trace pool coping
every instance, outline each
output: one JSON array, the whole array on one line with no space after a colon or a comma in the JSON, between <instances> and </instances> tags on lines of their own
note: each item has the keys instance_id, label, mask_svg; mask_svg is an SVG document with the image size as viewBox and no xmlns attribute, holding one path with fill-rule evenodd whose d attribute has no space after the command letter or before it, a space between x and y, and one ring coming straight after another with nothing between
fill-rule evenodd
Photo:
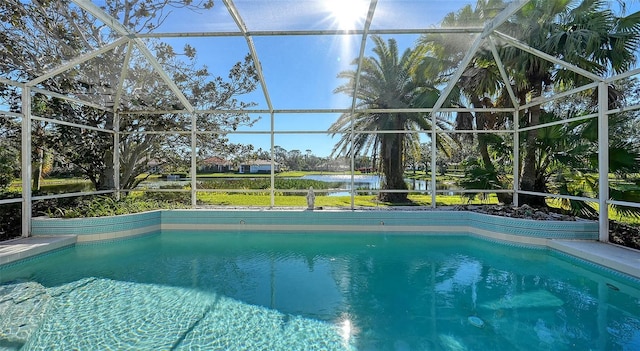
<instances>
[{"instance_id":1,"label":"pool coping","mask_svg":"<svg viewBox=\"0 0 640 351\"><path fill-rule=\"evenodd\" d=\"M75 245L77 241L75 235L65 235L61 236L43 236L13 239L5 241L0 241L0 268L3 265L16 262L59 249Z\"/></svg>"},{"instance_id":2,"label":"pool coping","mask_svg":"<svg viewBox=\"0 0 640 351\"><path fill-rule=\"evenodd\" d=\"M608 243L603 243L590 238L597 237L597 221L543 221L496 216L469 211L443 211L381 210L350 211L338 210L312 211L295 209L261 210L244 209L240 210L196 209L192 210L161 210L109 217L74 219L36 218L32 220L34 236L0 242L0 266L64 247L89 242L112 241L169 230L262 231L292 231L308 233L328 232L383 233L398 233L414 235L445 235L453 233L463 233L467 235L508 244L549 248L606 267L630 276L640 279L640 251ZM90 234L78 235L78 228L89 229ZM577 230L576 238L568 237L566 231Z\"/></svg>"},{"instance_id":3,"label":"pool coping","mask_svg":"<svg viewBox=\"0 0 640 351\"><path fill-rule=\"evenodd\" d=\"M609 243L605 243L597 241L577 240L550 240L547 246L550 248L614 270L636 278L640 280L640 251L633 249Z\"/></svg>"}]
</instances>

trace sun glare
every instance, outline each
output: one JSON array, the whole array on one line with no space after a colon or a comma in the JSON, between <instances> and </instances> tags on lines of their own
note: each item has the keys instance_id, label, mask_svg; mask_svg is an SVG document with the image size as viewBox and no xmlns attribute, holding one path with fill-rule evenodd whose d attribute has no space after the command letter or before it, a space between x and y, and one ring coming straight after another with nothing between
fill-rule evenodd
<instances>
[{"instance_id":1,"label":"sun glare","mask_svg":"<svg viewBox=\"0 0 640 351\"><path fill-rule=\"evenodd\" d=\"M325 4L328 12L330 13L330 17L339 29L356 29L359 24L363 21L367 14L368 8L368 2L363 0L326 0Z\"/></svg>"}]
</instances>

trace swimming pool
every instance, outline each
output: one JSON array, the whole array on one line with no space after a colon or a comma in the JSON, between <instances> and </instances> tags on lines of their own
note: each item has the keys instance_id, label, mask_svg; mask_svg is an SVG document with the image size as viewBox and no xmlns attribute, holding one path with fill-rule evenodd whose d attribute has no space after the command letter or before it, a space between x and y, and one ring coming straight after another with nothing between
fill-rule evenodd
<instances>
[{"instance_id":1,"label":"swimming pool","mask_svg":"<svg viewBox=\"0 0 640 351\"><path fill-rule=\"evenodd\" d=\"M181 231L170 231L115 242L79 245L0 268L0 350L89 349L334 350L583 350L640 349L640 292L637 281L545 249L523 248L465 236L429 236L400 234L330 233L317 234Z\"/></svg>"}]
</instances>

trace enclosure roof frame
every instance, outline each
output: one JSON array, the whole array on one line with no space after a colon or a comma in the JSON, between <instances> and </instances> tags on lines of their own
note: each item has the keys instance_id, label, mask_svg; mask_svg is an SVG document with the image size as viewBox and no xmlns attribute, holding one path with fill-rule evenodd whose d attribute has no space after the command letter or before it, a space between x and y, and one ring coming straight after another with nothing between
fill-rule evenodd
<instances>
[{"instance_id":1,"label":"enclosure roof frame","mask_svg":"<svg viewBox=\"0 0 640 351\"><path fill-rule=\"evenodd\" d=\"M337 113L354 115L358 113L431 113L434 122L436 113L467 112L477 112L478 108L443 108L444 103L478 50L482 45L487 44L499 69L514 107L508 108L482 109L483 112L512 112L516 115L527 108L550 101L550 99L540 99L520 106L509 81L496 47L496 42L502 42L592 80L590 83L559 94L565 96L588 89L598 88L600 92L598 115L582 116L578 119L598 118L600 153L604 151L606 120L609 115L625 109L608 110L603 90L608 84L640 73L640 67L609 77L602 77L534 48L500 31L499 27L531 1L529 0L516 0L508 2L506 7L481 27L389 29L370 28L376 11L378 0L370 0L366 17L362 29L296 30L249 30L242 15L232 0L221 0L237 27L238 31L134 33L90 0L70 0L76 5L103 23L120 36L115 40L76 57L26 82L20 82L0 77L0 83L13 85L23 89L23 126L27 126L31 120L38 120L76 127L83 127L72 123L45 119L32 115L28 105L30 92L35 92L123 115L127 114L134 115L170 113L269 113L272 119L271 130L273 152L273 114L302 113ZM370 35L422 34L455 33L476 35L460 64L452 73L440 96L432 108L357 109L357 98L366 46ZM276 36L338 36L342 35L361 35L353 94L349 108L328 108L284 109L274 105L271 99L270 87L267 83L253 37ZM197 109L156 58L143 39L150 38L179 38L190 38L205 37L244 37L267 105L267 109L225 110L201 110ZM38 84L111 50L122 45L128 45L112 108L91 102L38 88ZM119 102L123 93L124 80L128 72L128 66L133 47L139 51L183 106L184 110L160 111L120 111ZM608 187L608 179L604 165L599 165L600 191ZM631 205L627 202L613 201L600 197L600 207L615 204ZM23 185L29 184L31 173L25 173L30 167L23 160ZM30 191L25 191L22 201L31 203L35 198ZM514 135L533 128L521 128L516 125L513 130ZM22 153L31 150L23 139ZM115 129L106 132L120 136L121 131ZM606 211L599 220L608 222ZM23 138L30 141L27 136L28 129L23 131ZM600 162L608 162L607 157L601 156ZM515 193L534 194L516 189ZM436 137L435 122L431 133ZM98 128L92 127L87 129L105 131ZM532 127L537 128L559 123ZM601 222L601 231L606 229ZM195 135L196 131L186 132ZM308 131L315 134L319 131Z\"/></svg>"}]
</instances>

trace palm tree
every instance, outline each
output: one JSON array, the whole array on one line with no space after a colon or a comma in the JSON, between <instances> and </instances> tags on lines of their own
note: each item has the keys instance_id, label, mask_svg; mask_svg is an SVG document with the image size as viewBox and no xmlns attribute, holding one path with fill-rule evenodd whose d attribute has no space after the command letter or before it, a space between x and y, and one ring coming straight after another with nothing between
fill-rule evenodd
<instances>
[{"instance_id":1,"label":"palm tree","mask_svg":"<svg viewBox=\"0 0 640 351\"><path fill-rule=\"evenodd\" d=\"M596 196L598 192L598 119L592 118L547 127L539 131L537 139L536 165L540 171L545 192L556 192L560 194L588 197ZM639 117L635 111L609 115L609 173L626 176L640 174L640 140L632 138L627 129ZM597 112L598 107L596 95L587 91L562 101L557 101L541 110L541 123L564 120ZM609 189L610 198L621 201L637 202L640 197L640 183L628 179L623 182L611 182ZM632 95L631 91L638 89L638 81L629 80L618 82L620 90L609 88L609 109L615 109L625 105L626 95ZM563 200L563 207L574 214L587 218L597 218L598 212L592 204L574 200ZM636 217L640 215L640 209L627 206L611 205L620 215Z\"/></svg>"},{"instance_id":2,"label":"palm tree","mask_svg":"<svg viewBox=\"0 0 640 351\"><path fill-rule=\"evenodd\" d=\"M600 0L533 0L518 13L515 21L508 22L505 28L508 33L533 47L598 75L604 75L610 72L618 73L629 69L636 59L634 54L640 40L640 26L637 13L624 17L618 17L607 6L607 2ZM544 91L558 85L568 88L588 83L588 79L567 69L561 68L542 58L521 51L507 45L501 51L503 62L517 79L516 92L522 103L528 95L532 100L543 95ZM520 189L531 191L545 191L545 170L538 166L537 161L540 150L538 136L539 130L529 130L524 136L525 146ZM541 107L537 105L527 109L524 125L540 125ZM520 201L532 205L545 206L544 197L522 195Z\"/></svg>"},{"instance_id":3,"label":"palm tree","mask_svg":"<svg viewBox=\"0 0 640 351\"><path fill-rule=\"evenodd\" d=\"M505 105L499 107L512 107L505 88L503 79L490 51L486 48L481 48L466 67L452 94L460 94L451 98L453 107L464 107L468 103L478 109L494 107L498 104ZM462 142L471 143L476 139L480 160L475 159L465 168L466 180L462 185L466 188L499 189L504 188L508 182L507 177L496 170L495 161L490 154L490 146L503 144L503 138L496 134L480 133L476 134L462 134ZM477 34L425 34L418 41L419 45L425 46L427 51L434 54L440 61L442 74L446 77L458 67L469 47ZM447 14L441 23L442 27L455 27L482 26L485 21L495 16L505 5L502 0L479 0L474 8L468 4L458 11ZM456 113L455 130L468 130L472 129L483 130L500 129L508 123L506 114L479 111L474 113L460 112ZM510 194L498 193L499 202L511 203L512 199Z\"/></svg>"},{"instance_id":4,"label":"palm tree","mask_svg":"<svg viewBox=\"0 0 640 351\"><path fill-rule=\"evenodd\" d=\"M389 39L387 44L380 36L371 36L375 46L372 50L377 57L366 57L362 59L359 89L355 89L356 71L344 71L337 76L348 81L336 89L334 93L344 93L351 96L356 95L358 109L393 109L427 107L433 107L439 96L439 92L435 87L432 70L435 66L432 58L427 56L423 48L408 49L400 56L395 39ZM333 134L342 133L341 138L334 147L333 154L341 154L347 156L363 154L372 151L379 154L381 170L384 176L382 190L408 190L404 179L403 158L406 150L414 145L419 145L419 137L417 133L405 133L409 131L426 130L431 129L431 122L424 113L393 112L365 113L343 113L329 129ZM379 200L397 203L406 201L408 193L396 193L380 192ZM438 144L443 148L450 140L443 138L437 138ZM437 123L439 128L446 128L446 122L438 119ZM355 133L350 133L352 126Z\"/></svg>"}]
</instances>

